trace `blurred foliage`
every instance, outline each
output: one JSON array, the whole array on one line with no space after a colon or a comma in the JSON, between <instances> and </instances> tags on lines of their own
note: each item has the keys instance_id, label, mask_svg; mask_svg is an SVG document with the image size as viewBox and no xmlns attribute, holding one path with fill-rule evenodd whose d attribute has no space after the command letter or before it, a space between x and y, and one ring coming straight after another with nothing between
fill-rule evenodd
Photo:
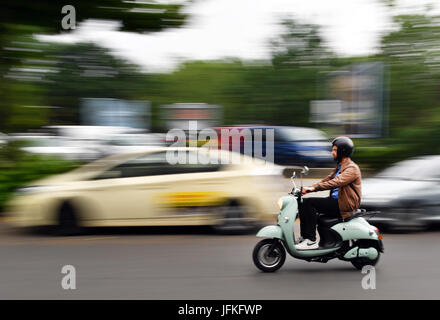
<instances>
[{"instance_id":1,"label":"blurred foliage","mask_svg":"<svg viewBox=\"0 0 440 320\"><path fill-rule=\"evenodd\" d=\"M0 147L0 212L1 212L5 204L11 197L16 189L32 181L40 179L50 175L62 173L73 169L80 165L80 163L58 159L54 157L41 156L29 153L19 149L24 146L23 142L16 142L11 142L5 146Z\"/></svg>"},{"instance_id":2,"label":"blurred foliage","mask_svg":"<svg viewBox=\"0 0 440 320\"><path fill-rule=\"evenodd\" d=\"M77 0L64 1L56 0L41 0L37 1L27 0L15 0L13 1L3 1L2 6L1 23L11 25L28 25L37 26L44 29L49 33L57 33L61 31L61 19L66 14L61 14L61 9L67 4L73 6L76 12L76 19L77 23L90 19L116 20L122 22L121 31L148 32L156 32L171 27L180 27L185 21L186 15L181 12L182 4L174 4L155 1L132 1L110 0L91 0L87 1Z\"/></svg>"},{"instance_id":3,"label":"blurred foliage","mask_svg":"<svg viewBox=\"0 0 440 320\"><path fill-rule=\"evenodd\" d=\"M34 91L40 91L49 87L50 82L45 85L41 75L48 71L44 67L47 62L58 63L47 55L47 49L53 45L34 41L33 34L57 34L71 31L62 29L61 23L66 14L62 14L62 9L66 4L75 7L76 25L88 19L95 19L112 20L120 22L120 30L134 32L157 32L169 28L181 27L185 22L187 17L181 10L184 5L151 1L92 0L85 1L75 0L67 2L56 0L42 0L38 1L24 0L16 0L12 1L2 1L0 13L0 130L4 131L29 129L47 121L45 114L41 109L35 109L34 117L28 117L29 112L20 108L34 102L31 106L49 106L46 98L51 97L49 93L34 94ZM23 90L16 81L26 81L28 86L33 86L28 90ZM10 72L24 71L20 78L11 76ZM69 82L63 81L64 86ZM18 116L22 119L14 119ZM69 47L72 51L74 46Z\"/></svg>"},{"instance_id":4,"label":"blurred foliage","mask_svg":"<svg viewBox=\"0 0 440 320\"><path fill-rule=\"evenodd\" d=\"M370 166L379 169L387 166L394 162L416 156L432 154L440 154L440 34L440 17L424 15L401 15L394 17L394 21L398 27L396 30L384 36L381 42L381 51L378 55L369 58L385 62L389 69L389 135L381 139L359 141L355 143L365 147L358 150L356 156L365 166Z\"/></svg>"},{"instance_id":5,"label":"blurred foliage","mask_svg":"<svg viewBox=\"0 0 440 320\"><path fill-rule=\"evenodd\" d=\"M322 72L329 71L331 55L323 43L318 33L316 26L298 23L290 20L283 23L285 32L272 41L273 58L270 64L256 61L245 63L241 61L232 59L220 61L194 61L185 63L176 71L170 74L150 76L158 89L150 99L158 104L181 102L202 102L222 105L224 109L224 121L225 125L232 124L261 123L283 125L293 125L304 126L309 125L309 108L310 100L317 99L319 93L316 87Z\"/></svg>"},{"instance_id":6,"label":"blurred foliage","mask_svg":"<svg viewBox=\"0 0 440 320\"><path fill-rule=\"evenodd\" d=\"M183 63L175 72L168 74L147 74L139 72L139 68L113 56L105 49L89 43L68 44L45 43L30 39L25 44L30 48L38 48L40 58L30 64L23 60L23 67L10 69L7 76L16 89L23 82L45 92L35 95L27 94L22 97L30 97L35 100L26 104L52 107L50 109L38 108L34 109L35 121L46 121L51 124L79 124L80 99L85 97L110 98L153 101L153 130L163 130L163 125L159 122L158 109L161 104L180 102L199 102L223 105L225 123L267 123L287 125L308 125L308 110L310 101L317 98L316 85L320 75L329 65L329 60L324 58L327 51L323 46L314 26L285 22L286 34L273 42L274 54L273 64L245 64L239 60L219 61L195 61ZM5 122L1 130L8 132L26 129L26 125L17 126L14 120ZM18 115L14 109L10 109L3 119L15 119ZM297 42L303 43L304 48L300 50L294 48ZM25 102L14 97L15 102L23 106ZM29 121L28 128L36 128L35 123ZM300 59L302 50L308 53Z\"/></svg>"},{"instance_id":7,"label":"blurred foliage","mask_svg":"<svg viewBox=\"0 0 440 320\"><path fill-rule=\"evenodd\" d=\"M55 124L80 124L80 108L81 98L103 98L134 99L142 94L149 85L148 77L138 72L138 68L110 55L107 50L91 44L80 43L76 45L52 45L46 55L51 58L56 72L48 73L44 80L49 81L47 102L51 106L58 106L50 114L50 123Z\"/></svg>"}]
</instances>

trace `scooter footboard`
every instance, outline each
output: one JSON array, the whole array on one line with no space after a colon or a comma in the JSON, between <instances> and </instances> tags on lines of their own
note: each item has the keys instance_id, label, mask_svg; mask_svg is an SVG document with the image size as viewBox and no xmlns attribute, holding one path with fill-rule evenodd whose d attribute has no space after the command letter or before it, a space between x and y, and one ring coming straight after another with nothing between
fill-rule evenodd
<instances>
[{"instance_id":1,"label":"scooter footboard","mask_svg":"<svg viewBox=\"0 0 440 320\"><path fill-rule=\"evenodd\" d=\"M281 229L280 226L276 225L270 225L272 226L267 226L263 228L258 232L256 236L258 237L267 238L275 238L283 240L283 234Z\"/></svg>"}]
</instances>

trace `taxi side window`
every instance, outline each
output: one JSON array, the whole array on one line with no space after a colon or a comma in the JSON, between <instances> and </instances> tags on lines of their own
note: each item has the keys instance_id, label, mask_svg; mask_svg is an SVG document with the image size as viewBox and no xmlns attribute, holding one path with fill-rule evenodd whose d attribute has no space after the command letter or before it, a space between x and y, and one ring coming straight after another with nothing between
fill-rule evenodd
<instances>
[{"instance_id":1,"label":"taxi side window","mask_svg":"<svg viewBox=\"0 0 440 320\"><path fill-rule=\"evenodd\" d=\"M181 164L171 164L167 161L166 152L159 152L157 153L148 154L128 161L104 172L93 179L95 180L117 178L139 177L146 176L177 174L191 173L210 172L214 172L221 169L221 164L191 164L187 163ZM187 158L188 160L188 153Z\"/></svg>"}]
</instances>

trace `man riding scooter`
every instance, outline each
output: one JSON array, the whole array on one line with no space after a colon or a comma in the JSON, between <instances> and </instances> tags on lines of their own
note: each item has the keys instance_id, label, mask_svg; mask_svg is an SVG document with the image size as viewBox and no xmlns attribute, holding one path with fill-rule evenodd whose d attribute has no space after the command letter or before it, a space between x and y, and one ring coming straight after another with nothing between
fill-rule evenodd
<instances>
[{"instance_id":1,"label":"man riding scooter","mask_svg":"<svg viewBox=\"0 0 440 320\"><path fill-rule=\"evenodd\" d=\"M353 212L360 207L361 197L361 173L358 165L350 159L354 149L353 141L347 137L338 137L332 141L332 153L333 157L337 162L337 167L324 179L310 187L303 187L302 191L302 195L312 192L330 190L330 197L317 197L303 198L303 202L299 207L299 211L301 235L300 241L295 247L300 250L317 249L319 245L316 239L316 230L318 214L323 214L328 217L336 217L342 221L352 216Z\"/></svg>"}]
</instances>

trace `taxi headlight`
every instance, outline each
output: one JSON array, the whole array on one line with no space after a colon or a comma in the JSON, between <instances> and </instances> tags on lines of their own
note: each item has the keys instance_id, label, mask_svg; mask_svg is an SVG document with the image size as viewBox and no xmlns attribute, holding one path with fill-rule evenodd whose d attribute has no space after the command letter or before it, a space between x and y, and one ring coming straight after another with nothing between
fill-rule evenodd
<instances>
[{"instance_id":1,"label":"taxi headlight","mask_svg":"<svg viewBox=\"0 0 440 320\"><path fill-rule=\"evenodd\" d=\"M58 188L55 186L27 186L18 189L14 192L18 195L24 195L38 193L43 192L56 190Z\"/></svg>"}]
</instances>

